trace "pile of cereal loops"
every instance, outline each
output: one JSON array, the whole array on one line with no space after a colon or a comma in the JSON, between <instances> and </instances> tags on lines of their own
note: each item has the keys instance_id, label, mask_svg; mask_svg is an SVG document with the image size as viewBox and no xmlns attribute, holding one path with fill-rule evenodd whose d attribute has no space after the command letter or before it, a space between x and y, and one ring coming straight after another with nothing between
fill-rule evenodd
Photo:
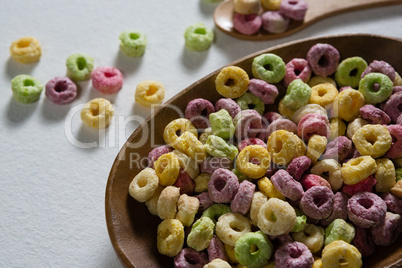
<instances>
[{"instance_id":1,"label":"pile of cereal loops","mask_svg":"<svg viewBox=\"0 0 402 268\"><path fill-rule=\"evenodd\" d=\"M99 67L94 69L94 59L89 55L82 53L76 53L69 56L66 61L66 76L56 76L46 83L45 88L45 92L48 99L56 104L67 104L72 102L77 96L77 82L91 79L93 88L106 95L113 94L117 94L121 89L123 85L123 76L119 69L113 67L105 66ZM113 116L114 111L113 107L109 100L102 98L96 98L86 103L81 113L81 119L88 126L98 128L107 128ZM38 101L43 90L43 84L37 79L29 75L21 74L13 78L11 82L11 87L15 101L16 100L23 103L32 103ZM13 59L21 63L31 63L39 61L42 49L38 40L32 37L23 37L11 43L10 50L10 54ZM165 94L165 89L161 83L154 81L144 81L137 86L135 96L135 100L144 106L160 105L163 101ZM146 44L146 38L144 34L139 32L122 32L119 37L120 41L120 48L123 53L130 57L138 57L144 55Z\"/></svg>"},{"instance_id":2,"label":"pile of cereal loops","mask_svg":"<svg viewBox=\"0 0 402 268\"><path fill-rule=\"evenodd\" d=\"M389 63L375 60L369 64L362 58L357 56L341 60L338 50L331 45L318 43L310 48L305 58L295 58L286 63L277 55L269 53L261 54L252 60L252 78L241 68L234 66L224 67L215 78L216 91L223 97L214 103L201 98L190 101L185 110L185 117L171 121L164 129L163 136L166 145L155 148L148 154L148 166L134 177L128 189L129 194L139 202L144 202L151 213L162 220L157 229L157 248L160 253L174 258L174 266L178 268L189 267L275 267L363 267L362 258L374 254L377 246L387 246L396 241L402 229L402 79ZM279 102L278 113L265 110L278 97L278 90L274 83L283 82L287 87L286 95Z\"/></svg>"},{"instance_id":3,"label":"pile of cereal loops","mask_svg":"<svg viewBox=\"0 0 402 268\"><path fill-rule=\"evenodd\" d=\"M246 35L254 35L262 29L269 33L276 34L285 32L289 27L291 20L298 21L303 21L309 5L303 0L234 0L234 5L233 28L240 33ZM264 10L260 16L260 10Z\"/></svg>"}]
</instances>

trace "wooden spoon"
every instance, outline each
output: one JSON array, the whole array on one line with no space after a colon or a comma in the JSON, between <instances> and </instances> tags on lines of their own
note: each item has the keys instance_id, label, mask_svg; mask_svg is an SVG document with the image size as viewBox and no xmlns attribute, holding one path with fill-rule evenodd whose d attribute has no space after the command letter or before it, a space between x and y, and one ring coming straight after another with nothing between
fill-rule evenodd
<instances>
[{"instance_id":1,"label":"wooden spoon","mask_svg":"<svg viewBox=\"0 0 402 268\"><path fill-rule=\"evenodd\" d=\"M219 5L215 10L214 15L214 19L216 26L224 32L236 38L255 41L277 39L293 34L318 21L334 15L355 10L360 10L366 8L370 8L391 5L402 4L402 0L305 0L308 4L308 9L304 21L291 21L289 28L286 32L277 34L268 33L262 29L257 34L251 35L245 35L238 32L233 28L233 22L234 6L232 0L226 0Z\"/></svg>"}]
</instances>

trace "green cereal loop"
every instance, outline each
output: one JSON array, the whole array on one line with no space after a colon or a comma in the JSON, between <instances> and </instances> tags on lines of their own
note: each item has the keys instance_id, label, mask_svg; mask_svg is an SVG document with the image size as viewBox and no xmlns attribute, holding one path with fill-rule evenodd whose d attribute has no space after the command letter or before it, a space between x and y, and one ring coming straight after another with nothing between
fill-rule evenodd
<instances>
[{"instance_id":1,"label":"green cereal loop","mask_svg":"<svg viewBox=\"0 0 402 268\"><path fill-rule=\"evenodd\" d=\"M231 159L232 160L237 156L238 152L238 151L237 147L231 144L229 144L224 140L220 137L213 135L209 135L206 142L204 146L207 153L212 156L219 157L226 157Z\"/></svg>"},{"instance_id":2,"label":"green cereal loop","mask_svg":"<svg viewBox=\"0 0 402 268\"><path fill-rule=\"evenodd\" d=\"M215 226L214 222L208 217L203 217L199 219L193 224L193 225L191 230L187 238L187 245L192 248L198 251L201 251L205 249L209 246L210 242L213 237Z\"/></svg>"},{"instance_id":3,"label":"green cereal loop","mask_svg":"<svg viewBox=\"0 0 402 268\"><path fill-rule=\"evenodd\" d=\"M211 126L211 130L213 134L224 139L231 139L233 136L235 132L235 126L234 126L232 118L227 110L223 109L222 109L217 112L209 114L209 119Z\"/></svg>"},{"instance_id":4,"label":"green cereal loop","mask_svg":"<svg viewBox=\"0 0 402 268\"><path fill-rule=\"evenodd\" d=\"M255 110L261 115L263 115L265 108L265 106L263 102L260 98L256 96L251 93L247 92L236 100L237 103L241 109L242 110L254 109Z\"/></svg>"},{"instance_id":5,"label":"green cereal loop","mask_svg":"<svg viewBox=\"0 0 402 268\"><path fill-rule=\"evenodd\" d=\"M274 54L269 53L265 53L258 56L253 59L252 68L252 72L254 77L265 81L269 83L277 83L281 81L284 77L286 73L286 69L285 64L282 59L278 56Z\"/></svg>"},{"instance_id":6,"label":"green cereal loop","mask_svg":"<svg viewBox=\"0 0 402 268\"><path fill-rule=\"evenodd\" d=\"M397 168L396 170L395 168L396 178L396 182L400 181L401 179L402 181L402 168Z\"/></svg>"},{"instance_id":7,"label":"green cereal loop","mask_svg":"<svg viewBox=\"0 0 402 268\"><path fill-rule=\"evenodd\" d=\"M288 86L286 94L283 100L283 105L287 108L295 111L304 106L308 104L311 94L312 90L309 85L305 83L300 79L294 79Z\"/></svg>"},{"instance_id":8,"label":"green cereal loop","mask_svg":"<svg viewBox=\"0 0 402 268\"><path fill-rule=\"evenodd\" d=\"M37 101L40 97L43 87L42 83L37 79L29 75L21 74L23 75L18 75L11 80L11 87L13 94L14 98L18 101L24 103L32 103Z\"/></svg>"},{"instance_id":9,"label":"green cereal loop","mask_svg":"<svg viewBox=\"0 0 402 268\"><path fill-rule=\"evenodd\" d=\"M204 211L201 217L206 217L210 218L213 222L215 225L220 216L221 216L227 213L231 212L231 210L229 206L224 204L215 204L211 206Z\"/></svg>"},{"instance_id":10,"label":"green cereal loop","mask_svg":"<svg viewBox=\"0 0 402 268\"><path fill-rule=\"evenodd\" d=\"M120 48L123 53L130 57L137 57L141 56L145 53L145 49L147 44L147 40L145 34L138 32L125 31L121 33L119 37L120 41Z\"/></svg>"},{"instance_id":11,"label":"green cereal loop","mask_svg":"<svg viewBox=\"0 0 402 268\"><path fill-rule=\"evenodd\" d=\"M342 240L350 244L353 239L355 235L355 229L353 225L349 223L342 219L335 219L325 230L325 240L324 244L325 246L336 240Z\"/></svg>"},{"instance_id":12,"label":"green cereal loop","mask_svg":"<svg viewBox=\"0 0 402 268\"><path fill-rule=\"evenodd\" d=\"M375 104L380 103L384 101L392 94L393 90L393 83L388 76L381 73L369 73L363 77L360 81L358 90L361 92L364 97L366 102L371 104ZM375 84L379 84L380 88L377 92L373 90Z\"/></svg>"},{"instance_id":13,"label":"green cereal loop","mask_svg":"<svg viewBox=\"0 0 402 268\"><path fill-rule=\"evenodd\" d=\"M242 236L236 241L235 246L235 256L239 263L250 268L258 268L268 264L268 261L272 253L272 249L273 247L271 243L263 232L258 231L253 233L254 232L247 233ZM257 249L253 252L250 250L253 245Z\"/></svg>"},{"instance_id":14,"label":"green cereal loop","mask_svg":"<svg viewBox=\"0 0 402 268\"><path fill-rule=\"evenodd\" d=\"M306 224L307 217L304 215L300 215L302 216L297 216L296 219L296 223L295 225L291 231L292 232L299 232L303 231L304 228Z\"/></svg>"},{"instance_id":15,"label":"green cereal loop","mask_svg":"<svg viewBox=\"0 0 402 268\"><path fill-rule=\"evenodd\" d=\"M81 53L77 53L70 55L67 59L66 63L67 71L67 76L76 81L88 80L91 77L91 73L93 69L93 65L94 61L93 58L85 54Z\"/></svg>"},{"instance_id":16,"label":"green cereal loop","mask_svg":"<svg viewBox=\"0 0 402 268\"><path fill-rule=\"evenodd\" d=\"M245 180L252 181L252 179L245 175L241 173L238 169L234 168L233 170L232 168L232 171L237 177L240 183L241 182ZM235 164L235 161L234 162Z\"/></svg>"},{"instance_id":17,"label":"green cereal loop","mask_svg":"<svg viewBox=\"0 0 402 268\"><path fill-rule=\"evenodd\" d=\"M335 79L339 87L347 86L351 86L352 88L356 88L359 84L360 79L362 74L367 67L368 67L367 63L363 58L359 57L351 57L342 61L338 66L335 75Z\"/></svg>"},{"instance_id":18,"label":"green cereal loop","mask_svg":"<svg viewBox=\"0 0 402 268\"><path fill-rule=\"evenodd\" d=\"M197 23L190 26L186 29L184 34L185 42L186 47L192 50L199 51L205 50L209 48L210 47L214 37L214 33L213 33L212 29L207 28L203 23Z\"/></svg>"}]
</instances>

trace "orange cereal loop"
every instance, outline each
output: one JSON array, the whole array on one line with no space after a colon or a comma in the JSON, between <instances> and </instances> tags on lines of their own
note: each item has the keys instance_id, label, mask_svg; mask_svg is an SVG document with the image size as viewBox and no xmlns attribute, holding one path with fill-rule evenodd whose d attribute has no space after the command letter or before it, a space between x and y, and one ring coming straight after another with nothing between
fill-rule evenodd
<instances>
[{"instance_id":1,"label":"orange cereal loop","mask_svg":"<svg viewBox=\"0 0 402 268\"><path fill-rule=\"evenodd\" d=\"M85 105L81 112L81 119L87 126L97 128L104 128L108 127L112 117L114 113L114 109L112 105L108 100L101 98L95 98L85 104Z\"/></svg>"},{"instance_id":2,"label":"orange cereal loop","mask_svg":"<svg viewBox=\"0 0 402 268\"><path fill-rule=\"evenodd\" d=\"M234 66L230 66L222 69L216 78L215 83L216 89L219 94L227 98L237 98L241 96L248 90L249 78L248 74L242 69L238 67Z\"/></svg>"},{"instance_id":3,"label":"orange cereal loop","mask_svg":"<svg viewBox=\"0 0 402 268\"><path fill-rule=\"evenodd\" d=\"M145 80L138 84L136 89L135 96L135 100L139 103L143 105L148 107L160 105L162 103L165 96L165 89L163 85L159 82L155 81Z\"/></svg>"},{"instance_id":4,"label":"orange cereal loop","mask_svg":"<svg viewBox=\"0 0 402 268\"><path fill-rule=\"evenodd\" d=\"M42 52L41 46L39 42L36 38L32 37L22 37L12 43L9 50L10 50L11 57L15 60L22 63L31 63L39 61L39 60L41 56L41 50Z\"/></svg>"},{"instance_id":5,"label":"orange cereal loop","mask_svg":"<svg viewBox=\"0 0 402 268\"><path fill-rule=\"evenodd\" d=\"M337 88L333 85L329 83L322 83L324 84L319 84L311 88L312 90L309 101L310 104L317 104L325 108L326 107L331 104L332 104L338 94L338 92Z\"/></svg>"}]
</instances>

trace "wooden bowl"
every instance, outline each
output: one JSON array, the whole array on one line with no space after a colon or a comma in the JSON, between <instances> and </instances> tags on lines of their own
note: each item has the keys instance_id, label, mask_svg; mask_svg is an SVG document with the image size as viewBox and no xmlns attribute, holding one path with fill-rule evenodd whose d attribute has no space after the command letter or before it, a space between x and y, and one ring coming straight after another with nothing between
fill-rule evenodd
<instances>
[{"instance_id":1,"label":"wooden bowl","mask_svg":"<svg viewBox=\"0 0 402 268\"><path fill-rule=\"evenodd\" d=\"M173 105L183 111L190 100L197 98L205 98L214 103L220 96L215 89L215 77L221 70L217 70L193 84L179 93L156 110L129 138L117 156L109 175L106 191L105 203L107 227L112 244L122 264L126 267L173 267L173 259L159 254L157 249L156 242L157 227L161 220L157 217L150 214L146 206L130 197L128 193L128 187L134 176L139 173L146 161L138 161L146 158L152 148L151 144L159 145L164 144L162 134L165 127L171 120L181 117L178 111L172 108ZM305 58L310 47L317 43L329 43L338 49L342 59L353 56L361 56L369 63L374 60L384 60L391 64L397 72L402 73L402 40L394 38L362 34L354 34L306 39L281 45L257 52L229 64L241 67L252 77L251 64L254 57L262 53L274 53L280 56L286 62L296 57ZM389 247L377 247L376 253L369 258L363 260L365 267L390 267L402 259L402 236L398 241ZM281 84L277 84L278 90L284 95L285 87ZM276 109L276 105L270 105L270 109Z\"/></svg>"}]
</instances>

